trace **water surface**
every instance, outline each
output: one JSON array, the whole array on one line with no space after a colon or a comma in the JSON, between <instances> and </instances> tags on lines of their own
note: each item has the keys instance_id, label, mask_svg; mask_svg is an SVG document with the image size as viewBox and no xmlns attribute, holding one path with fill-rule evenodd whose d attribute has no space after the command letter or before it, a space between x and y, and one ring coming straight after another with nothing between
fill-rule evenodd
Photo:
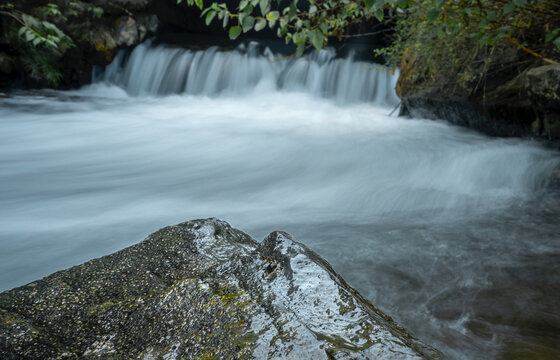
<instances>
[{"instance_id":1,"label":"water surface","mask_svg":"<svg viewBox=\"0 0 560 360\"><path fill-rule=\"evenodd\" d=\"M16 287L56 271L137 243L157 228L195 218L220 217L260 240L273 230L285 230L324 256L343 277L369 300L427 343L437 346L451 359L511 358L554 358L560 350L560 244L559 199L544 190L547 180L560 161L559 154L529 140L490 138L444 122L388 116L396 103L393 75L364 63L335 58L333 53L284 63L245 49L233 53L154 48L147 45L130 56L123 55L99 77L99 83L75 92L46 91L5 95L0 100L0 290Z\"/></svg>"}]
</instances>

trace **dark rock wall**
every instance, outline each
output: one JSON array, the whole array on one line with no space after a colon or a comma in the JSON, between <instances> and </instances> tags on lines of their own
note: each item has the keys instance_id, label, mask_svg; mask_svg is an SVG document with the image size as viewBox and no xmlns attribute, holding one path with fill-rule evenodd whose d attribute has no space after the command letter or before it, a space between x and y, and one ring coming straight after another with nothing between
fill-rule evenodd
<instances>
[{"instance_id":1,"label":"dark rock wall","mask_svg":"<svg viewBox=\"0 0 560 360\"><path fill-rule=\"evenodd\" d=\"M446 120L459 125L472 128L493 136L516 137L532 137L555 141L560 139L560 64L547 64L525 53L516 52L509 49L501 49L503 54L486 72L481 69L475 69L469 80L458 80L455 74L442 73L425 77L421 57L406 50L402 60L401 71L396 90L403 103L402 114L410 114L416 117ZM510 64L523 64L514 66Z\"/></svg>"},{"instance_id":2,"label":"dark rock wall","mask_svg":"<svg viewBox=\"0 0 560 360\"><path fill-rule=\"evenodd\" d=\"M471 128L482 132L492 136L513 137L521 137L533 135L532 126L535 120L535 112L532 106L526 104L510 103L493 103L473 102L466 98L458 98L444 99L436 97L411 96L402 98L405 111L403 114L407 113L417 118L440 119L446 120L454 124Z\"/></svg>"}]
</instances>

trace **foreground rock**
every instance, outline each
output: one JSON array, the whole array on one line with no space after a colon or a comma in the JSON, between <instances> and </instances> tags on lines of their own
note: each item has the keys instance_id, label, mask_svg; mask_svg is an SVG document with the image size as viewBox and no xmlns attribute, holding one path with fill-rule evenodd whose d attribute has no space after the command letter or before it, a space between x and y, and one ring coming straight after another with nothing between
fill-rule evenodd
<instances>
[{"instance_id":1,"label":"foreground rock","mask_svg":"<svg viewBox=\"0 0 560 360\"><path fill-rule=\"evenodd\" d=\"M211 359L255 358L330 359L368 358L373 359L407 359L440 358L439 353L417 341L385 315L371 305L341 279L324 260L284 232L273 232L260 244L243 233L216 219L192 221L161 229L139 244L118 252L54 274L28 285L0 294L0 359L130 359Z\"/></svg>"}]
</instances>

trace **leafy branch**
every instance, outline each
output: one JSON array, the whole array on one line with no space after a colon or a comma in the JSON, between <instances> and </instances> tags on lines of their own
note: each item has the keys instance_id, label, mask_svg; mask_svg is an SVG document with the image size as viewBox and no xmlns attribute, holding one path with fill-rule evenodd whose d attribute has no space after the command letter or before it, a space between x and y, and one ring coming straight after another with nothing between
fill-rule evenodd
<instances>
[{"instance_id":1,"label":"leafy branch","mask_svg":"<svg viewBox=\"0 0 560 360\"><path fill-rule=\"evenodd\" d=\"M205 8L202 0L187 0L188 5L197 6L203 11L201 16L205 17L207 26L216 18L221 19L223 28L229 28L228 32L231 39L235 39L241 34L250 31L260 31L267 27L276 31L278 36L284 38L287 43L292 43L297 46L296 55L301 56L306 48L315 48L319 50L326 46L330 37L342 38L346 36L351 26L374 17L382 19L384 15L384 9L390 6L396 6L398 0L344 0L340 1L328 0L311 0L303 8L299 8L297 0L290 1L288 6L280 7L284 2L280 0L242 0L234 11L227 8L227 4L214 2ZM178 4L184 0L177 0Z\"/></svg>"},{"instance_id":2,"label":"leafy branch","mask_svg":"<svg viewBox=\"0 0 560 360\"><path fill-rule=\"evenodd\" d=\"M328 44L329 38L340 38L350 37L349 31L353 25L375 18L381 21L392 21L399 18L413 22L413 26L422 22L420 27L429 30L439 38L456 36L460 34L476 40L479 47L493 46L503 39L515 39L514 33L531 26L527 19L527 14L549 19L560 18L560 11L557 2L550 0L365 0L310 0L302 7L298 6L298 0L241 0L235 9L229 9L227 4L213 1L206 7L203 0L186 0L187 5L199 7L208 26L217 18L222 21L222 26L227 29L230 38L235 39L243 33L251 31L260 31L267 27L276 31L278 36L297 46L296 56L301 56L304 50L312 47L319 50ZM560 51L560 28L545 31L546 43L551 43ZM533 55L539 54L521 42L519 48ZM399 41L407 41L410 34L397 34ZM541 59L552 60L540 55ZM178 5L185 0L177 0Z\"/></svg>"},{"instance_id":3,"label":"leafy branch","mask_svg":"<svg viewBox=\"0 0 560 360\"><path fill-rule=\"evenodd\" d=\"M15 21L19 27L16 37L16 44L20 44L19 48L24 66L31 72L32 76L48 80L51 84L57 86L62 77L61 73L56 62L68 49L75 46L71 38L67 35L54 24L48 21L39 19L33 16L16 9L12 3L5 5L0 5L0 14L8 17ZM54 16L62 16L56 4L49 4L41 10L43 10L43 17Z\"/></svg>"}]
</instances>

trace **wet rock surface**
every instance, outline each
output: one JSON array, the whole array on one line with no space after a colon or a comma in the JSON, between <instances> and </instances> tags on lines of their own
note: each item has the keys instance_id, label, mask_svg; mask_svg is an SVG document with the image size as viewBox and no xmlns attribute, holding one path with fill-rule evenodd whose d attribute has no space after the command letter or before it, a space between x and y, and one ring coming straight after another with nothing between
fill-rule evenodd
<instances>
[{"instance_id":1,"label":"wet rock surface","mask_svg":"<svg viewBox=\"0 0 560 360\"><path fill-rule=\"evenodd\" d=\"M481 68L464 78L457 79L457 74L443 72L427 78L422 74L426 71L421 59L407 49L403 55L399 79L395 89L403 104L401 115L409 114L415 117L446 120L455 124L475 129L492 136L511 137L532 137L555 141L560 139L560 64L542 65L531 59L525 59L523 54L517 53L512 50L502 50L501 59L492 64L491 70L484 74ZM518 67L511 65L518 62L526 65Z\"/></svg>"},{"instance_id":2,"label":"wet rock surface","mask_svg":"<svg viewBox=\"0 0 560 360\"><path fill-rule=\"evenodd\" d=\"M534 125L534 132L552 139L560 139L560 64L554 64L539 67L529 70L524 78L527 92L538 114L537 120Z\"/></svg>"},{"instance_id":3,"label":"wet rock surface","mask_svg":"<svg viewBox=\"0 0 560 360\"><path fill-rule=\"evenodd\" d=\"M242 232L217 219L191 221L161 229L142 242L118 252L51 275L41 280L0 294L0 359L139 359L220 358L391 359L441 358L439 352L419 342L365 300L339 277L323 259L284 232L273 232L262 243L258 243Z\"/></svg>"}]
</instances>

